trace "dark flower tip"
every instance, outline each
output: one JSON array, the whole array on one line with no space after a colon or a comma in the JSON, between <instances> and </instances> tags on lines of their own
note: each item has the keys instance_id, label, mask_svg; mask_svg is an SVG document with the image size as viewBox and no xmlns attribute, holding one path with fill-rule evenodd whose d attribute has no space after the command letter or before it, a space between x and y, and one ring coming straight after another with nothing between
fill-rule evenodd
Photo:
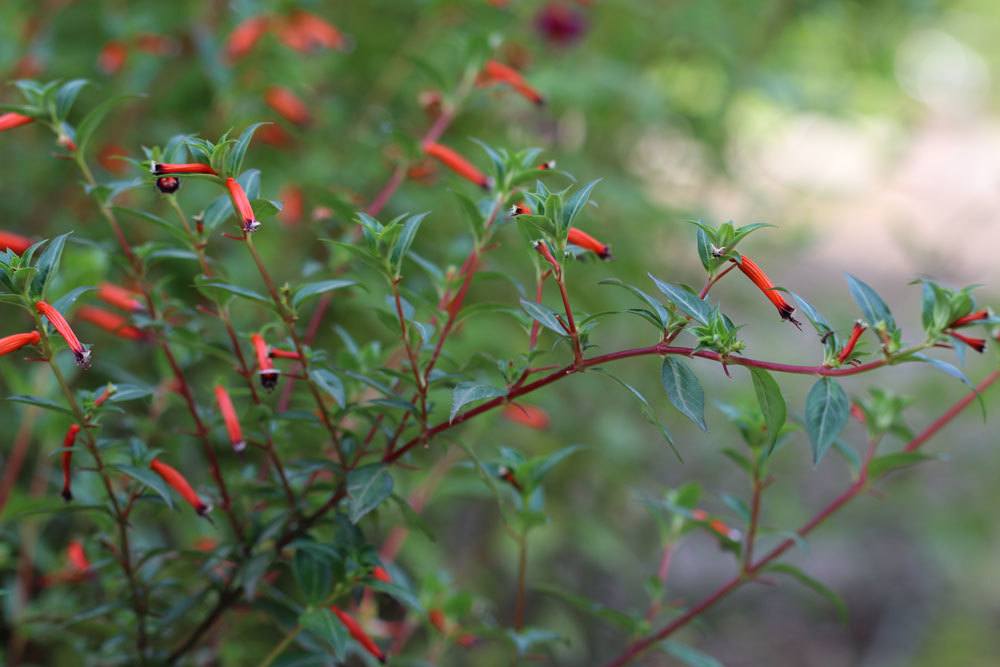
<instances>
[{"instance_id":1,"label":"dark flower tip","mask_svg":"<svg viewBox=\"0 0 1000 667\"><path fill-rule=\"evenodd\" d=\"M73 501L73 495L69 489L63 489L61 493L62 498L67 502Z\"/></svg>"},{"instance_id":2,"label":"dark flower tip","mask_svg":"<svg viewBox=\"0 0 1000 667\"><path fill-rule=\"evenodd\" d=\"M167 194L171 194L177 191L181 185L181 181L177 177L169 176L165 176L157 179L156 184L157 189L162 193Z\"/></svg>"},{"instance_id":3,"label":"dark flower tip","mask_svg":"<svg viewBox=\"0 0 1000 667\"><path fill-rule=\"evenodd\" d=\"M280 374L280 372L276 370L266 370L260 371L258 373L262 387L268 390L273 390L277 385Z\"/></svg>"},{"instance_id":4,"label":"dark flower tip","mask_svg":"<svg viewBox=\"0 0 1000 667\"><path fill-rule=\"evenodd\" d=\"M92 355L90 349L86 349L81 352L74 352L75 363L82 369L89 369L91 365Z\"/></svg>"}]
</instances>

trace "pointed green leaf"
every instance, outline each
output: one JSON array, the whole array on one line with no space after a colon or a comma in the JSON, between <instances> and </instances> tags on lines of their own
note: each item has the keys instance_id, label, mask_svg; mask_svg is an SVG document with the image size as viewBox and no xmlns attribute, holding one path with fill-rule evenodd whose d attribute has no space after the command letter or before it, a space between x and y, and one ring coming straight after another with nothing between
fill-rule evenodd
<instances>
[{"instance_id":1,"label":"pointed green leaf","mask_svg":"<svg viewBox=\"0 0 1000 667\"><path fill-rule=\"evenodd\" d=\"M818 463L842 430L847 421L849 413L849 400L842 388L829 377L823 377L813 385L806 398L805 422L812 445L814 462Z\"/></svg>"},{"instance_id":2,"label":"pointed green leaf","mask_svg":"<svg viewBox=\"0 0 1000 667\"><path fill-rule=\"evenodd\" d=\"M756 396L765 420L769 438L770 447L773 447L785 422L787 414L786 405L781 392L780 387L772 375L765 370L751 367L750 372Z\"/></svg>"},{"instance_id":3,"label":"pointed green leaf","mask_svg":"<svg viewBox=\"0 0 1000 667\"><path fill-rule=\"evenodd\" d=\"M661 367L661 380L670 402L704 431L707 431L704 415L704 391L693 371L682 361L672 356L666 356Z\"/></svg>"}]
</instances>

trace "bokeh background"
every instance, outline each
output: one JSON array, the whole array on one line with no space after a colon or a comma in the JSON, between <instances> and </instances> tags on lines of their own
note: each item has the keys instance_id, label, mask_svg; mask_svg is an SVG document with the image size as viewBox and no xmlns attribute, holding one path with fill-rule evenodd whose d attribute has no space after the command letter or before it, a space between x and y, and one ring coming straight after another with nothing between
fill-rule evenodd
<instances>
[{"instance_id":1,"label":"bokeh background","mask_svg":"<svg viewBox=\"0 0 1000 667\"><path fill-rule=\"evenodd\" d=\"M997 297L1000 196L1000 8L994 0L553 1L175 2L8 0L0 4L0 71L5 79L90 77L97 84L81 94L81 108L122 91L147 95L117 111L98 141L133 155L180 132L212 137L259 120L275 120L288 136L288 145L253 144L247 163L262 170L264 194L279 200L291 185L304 191L304 214L295 224L275 225L258 240L279 281L325 270L330 257L316 238L338 236L351 226L343 211L370 200L429 123L419 97L456 81L471 47L492 44L500 58L518 65L549 102L539 109L498 88L474 92L443 140L485 166L488 161L470 137L513 149L536 145L581 181L603 178L580 225L614 246L613 263L582 262L569 270L570 294L581 311L596 312L630 306L625 293L597 283L608 276L648 287L646 273L699 286L703 280L689 220L774 223L743 246L779 283L805 296L845 331L858 315L842 276L850 271L881 291L912 341L920 338L918 277L926 274L954 287L981 282L980 302ZM994 516L1000 470L995 427L970 410L931 444L948 459L896 474L817 533L791 560L845 597L851 617L842 624L827 603L793 584L748 586L679 637L728 666L994 665L1000 655L1000 528ZM668 406L654 359L623 362L615 371L646 394L674 434L684 463L678 462L627 392L600 375L585 375L553 386L531 400L552 415L551 428L539 433L496 417L456 430L442 445L460 442L489 460L504 445L535 456L574 443L584 447L554 471L545 495L551 522L531 535L529 587L556 585L620 609L643 610L660 555L657 525L640 500L694 479L704 485L704 507L740 524L721 496L749 494L744 478L720 453L739 437L714 406L708 409L709 433L704 435ZM500 525L496 502L469 466L459 463L458 472L437 489L424 514L438 541L411 536L399 561L409 571L469 592L486 612L505 622L512 610L517 552ZM75 265L67 281L104 275L109 260L86 244L108 237L69 168L39 127L2 136L0 228L41 237L76 230ZM44 537L61 529L11 510L31 504L31 489L54 497L57 473L51 458L64 428L21 406L0 402L0 445L9 446L19 429L30 429L35 447L3 518L2 573L14 577L21 540L38 533L38 567L60 557ZM764 510L764 525L782 531L798 525L850 480L843 461L832 455L814 468L805 436L799 432L782 452ZM234 68L220 55L224 39L242 18L295 5L323 14L350 37L349 50L302 57L269 38ZM426 180L405 182L386 212L432 211L414 249L443 265L458 263L469 245L451 190L472 188L439 169ZM752 357L817 364L814 335L783 324L746 281L726 279L713 294L743 328ZM535 592L529 598L529 620L566 636L552 664L588 666L615 655L627 638L554 597ZM844 382L852 396L881 385L913 397L908 422L918 429L965 390L956 380L927 368L899 367ZM732 573L733 559L707 534L693 534L678 550L667 587L671 602L695 601ZM523 239L508 229L488 259L492 273L477 282L471 300L516 303L518 286L531 290L531 265ZM524 343L512 322L488 315L469 320L450 345L448 363L515 355ZM329 319L362 340L395 341L394 333L362 306L379 292L334 308ZM731 403L753 400L748 376L706 363L694 366L711 398ZM605 319L594 339L603 351L652 343L651 331L627 314ZM277 118L262 99L271 84L287 85L308 103L314 122L302 131ZM44 379L0 360L0 391L47 390ZM237 283L256 285L253 269L221 239L211 247ZM439 664L503 664L505 653L486 648L479 654L447 653ZM119 363L140 377L162 363L143 352L120 350ZM165 38L156 50L130 47L121 62L108 59L108 42L134 45L142 34ZM784 380L791 413L800 417L809 379ZM418 485L443 447L396 480L403 489ZM993 348L965 365L974 380L997 362ZM130 206L157 208L155 192L130 193ZM673 665L677 658L660 653L639 660L644 665ZM171 280L183 287L191 268L178 265ZM140 240L156 233L135 223L128 231ZM340 344L328 326L318 345ZM860 443L861 430L851 424L844 439Z\"/></svg>"}]
</instances>

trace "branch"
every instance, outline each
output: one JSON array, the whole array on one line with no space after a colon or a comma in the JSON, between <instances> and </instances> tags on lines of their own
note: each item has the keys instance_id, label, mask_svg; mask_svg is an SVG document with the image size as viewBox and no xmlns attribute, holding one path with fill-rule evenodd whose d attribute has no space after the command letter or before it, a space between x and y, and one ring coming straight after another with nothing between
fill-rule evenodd
<instances>
[{"instance_id":1,"label":"branch","mask_svg":"<svg viewBox=\"0 0 1000 667\"><path fill-rule=\"evenodd\" d=\"M796 544L796 540L789 538L780 543L768 553L746 569L746 573L737 574L700 602L658 631L629 645L623 653L609 663L605 667L623 667L654 644L670 636L706 611L733 591L751 579L753 575L784 554ZM974 391L965 395L905 446L904 451L915 451L950 422L982 392L1000 379L1000 371L994 371L977 385ZM868 483L867 470L873 453L871 449L859 478L797 531L798 537L805 537L865 489Z\"/></svg>"}]
</instances>

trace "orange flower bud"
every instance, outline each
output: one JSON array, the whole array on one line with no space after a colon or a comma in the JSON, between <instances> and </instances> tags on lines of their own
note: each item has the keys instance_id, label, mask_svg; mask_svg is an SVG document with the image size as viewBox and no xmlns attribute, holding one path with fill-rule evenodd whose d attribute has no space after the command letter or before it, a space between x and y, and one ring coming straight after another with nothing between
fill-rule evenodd
<instances>
[{"instance_id":1,"label":"orange flower bud","mask_svg":"<svg viewBox=\"0 0 1000 667\"><path fill-rule=\"evenodd\" d=\"M542 409L534 406L510 403L505 408L503 412L503 416L510 421L538 430L544 430L549 426L550 420L549 415Z\"/></svg>"},{"instance_id":2,"label":"orange flower bud","mask_svg":"<svg viewBox=\"0 0 1000 667\"><path fill-rule=\"evenodd\" d=\"M34 242L30 239L14 233L0 231L0 251L10 250L16 254L22 255Z\"/></svg>"},{"instance_id":3,"label":"orange flower bud","mask_svg":"<svg viewBox=\"0 0 1000 667\"><path fill-rule=\"evenodd\" d=\"M209 511L210 507L204 502L200 498L181 473L171 466L154 458L150 463L150 469L156 473L187 502L192 506L199 515L203 515Z\"/></svg>"},{"instance_id":4,"label":"orange flower bud","mask_svg":"<svg viewBox=\"0 0 1000 667\"><path fill-rule=\"evenodd\" d=\"M117 73L122 69L126 62L128 54L127 46L123 43L118 41L108 41L102 48L99 54L97 63L99 68L107 75L113 75Z\"/></svg>"},{"instance_id":5,"label":"orange flower bud","mask_svg":"<svg viewBox=\"0 0 1000 667\"><path fill-rule=\"evenodd\" d=\"M288 88L277 86L271 86L266 90L264 98L266 103L279 114L291 123L301 126L309 124L311 120L311 115L305 103Z\"/></svg>"},{"instance_id":6,"label":"orange flower bud","mask_svg":"<svg viewBox=\"0 0 1000 667\"><path fill-rule=\"evenodd\" d=\"M612 259L610 246L599 241L585 232L575 227L571 227L568 232L567 241L572 244L595 253L600 258L604 260Z\"/></svg>"},{"instance_id":7,"label":"orange flower bud","mask_svg":"<svg viewBox=\"0 0 1000 667\"><path fill-rule=\"evenodd\" d=\"M83 368L89 368L92 353L81 343L63 315L48 303L40 300L35 305L36 310L47 319L52 326L63 338L74 355L76 363Z\"/></svg>"},{"instance_id":8,"label":"orange flower bud","mask_svg":"<svg viewBox=\"0 0 1000 667\"><path fill-rule=\"evenodd\" d=\"M495 60L488 60L478 78L477 83L481 86L500 83L508 85L521 95L533 103L540 106L545 104L544 99L537 90L530 86L518 71L506 65Z\"/></svg>"},{"instance_id":9,"label":"orange flower bud","mask_svg":"<svg viewBox=\"0 0 1000 667\"><path fill-rule=\"evenodd\" d=\"M959 328L981 320L988 319L989 315L988 310L982 309L959 318L951 323L950 327L955 328Z\"/></svg>"},{"instance_id":10,"label":"orange flower bud","mask_svg":"<svg viewBox=\"0 0 1000 667\"><path fill-rule=\"evenodd\" d=\"M428 611L428 619L431 625L441 633L443 634L447 634L447 627L446 618L442 610L437 608L434 608Z\"/></svg>"},{"instance_id":11,"label":"orange flower bud","mask_svg":"<svg viewBox=\"0 0 1000 667\"><path fill-rule=\"evenodd\" d=\"M441 144L431 142L423 143L423 151L429 156L435 158L458 175L487 190L491 189L493 185L492 179L484 174L463 157L453 150Z\"/></svg>"},{"instance_id":12,"label":"orange flower bud","mask_svg":"<svg viewBox=\"0 0 1000 667\"><path fill-rule=\"evenodd\" d=\"M375 643L352 617L337 607L332 605L330 609L344 625L353 638L369 653L383 664L387 661L384 653Z\"/></svg>"},{"instance_id":13,"label":"orange flower bud","mask_svg":"<svg viewBox=\"0 0 1000 667\"><path fill-rule=\"evenodd\" d=\"M8 130L28 124L34 121L34 118L16 112L0 113L0 131Z\"/></svg>"},{"instance_id":14,"label":"orange flower bud","mask_svg":"<svg viewBox=\"0 0 1000 667\"><path fill-rule=\"evenodd\" d=\"M146 336L141 330L128 324L126 319L120 315L103 309L91 306L81 306L77 312L77 317L121 338L132 340L143 340Z\"/></svg>"},{"instance_id":15,"label":"orange flower bud","mask_svg":"<svg viewBox=\"0 0 1000 667\"><path fill-rule=\"evenodd\" d=\"M838 356L838 362L843 363L849 358L861 336L867 327L865 323L861 321L857 321L854 325L849 339L841 351Z\"/></svg>"},{"instance_id":16,"label":"orange flower bud","mask_svg":"<svg viewBox=\"0 0 1000 667\"><path fill-rule=\"evenodd\" d=\"M72 449L75 443L76 438L81 428L77 423L71 424L64 437L63 446L64 450L61 456L62 461L63 487L61 494L64 500L68 502L72 500L71 483L71 471Z\"/></svg>"},{"instance_id":17,"label":"orange flower bud","mask_svg":"<svg viewBox=\"0 0 1000 667\"><path fill-rule=\"evenodd\" d=\"M230 61L235 61L247 55L268 30L269 26L269 19L265 16L254 16L239 23L230 35L226 44L226 52Z\"/></svg>"},{"instance_id":18,"label":"orange flower bud","mask_svg":"<svg viewBox=\"0 0 1000 667\"><path fill-rule=\"evenodd\" d=\"M92 567L87 557L83 546L81 542L77 540L72 540L67 547L67 557L71 569L78 575L85 575L89 573Z\"/></svg>"},{"instance_id":19,"label":"orange flower bud","mask_svg":"<svg viewBox=\"0 0 1000 667\"><path fill-rule=\"evenodd\" d=\"M138 294L132 291L117 285L107 282L102 282L99 287L97 293L98 298L108 304L126 311L135 312L144 310L143 304L138 298Z\"/></svg>"},{"instance_id":20,"label":"orange flower bud","mask_svg":"<svg viewBox=\"0 0 1000 667\"><path fill-rule=\"evenodd\" d=\"M324 19L314 14L301 10L295 10L288 17L279 30L279 37L288 47L301 52L309 52L321 49L343 49L346 45L346 40L339 30Z\"/></svg>"},{"instance_id":21,"label":"orange flower bud","mask_svg":"<svg viewBox=\"0 0 1000 667\"><path fill-rule=\"evenodd\" d=\"M36 345L40 340L40 335L38 331L32 331L27 333L21 333L13 334L0 338L0 357L12 353L28 345Z\"/></svg>"},{"instance_id":22,"label":"orange flower bud","mask_svg":"<svg viewBox=\"0 0 1000 667\"><path fill-rule=\"evenodd\" d=\"M234 451L239 452L243 451L246 447L246 443L243 437L240 423L235 409L231 399L226 389L221 385L216 385L214 389L217 402L225 424Z\"/></svg>"},{"instance_id":23,"label":"orange flower bud","mask_svg":"<svg viewBox=\"0 0 1000 667\"><path fill-rule=\"evenodd\" d=\"M175 164L167 163L159 163L155 161L151 163L151 173L155 175L169 175L200 174L217 175L217 173L209 164L195 163L179 163Z\"/></svg>"},{"instance_id":24,"label":"orange flower bud","mask_svg":"<svg viewBox=\"0 0 1000 667\"><path fill-rule=\"evenodd\" d=\"M372 573L373 578L384 583L391 583L392 579L391 575L383 567L379 566L375 566Z\"/></svg>"}]
</instances>

